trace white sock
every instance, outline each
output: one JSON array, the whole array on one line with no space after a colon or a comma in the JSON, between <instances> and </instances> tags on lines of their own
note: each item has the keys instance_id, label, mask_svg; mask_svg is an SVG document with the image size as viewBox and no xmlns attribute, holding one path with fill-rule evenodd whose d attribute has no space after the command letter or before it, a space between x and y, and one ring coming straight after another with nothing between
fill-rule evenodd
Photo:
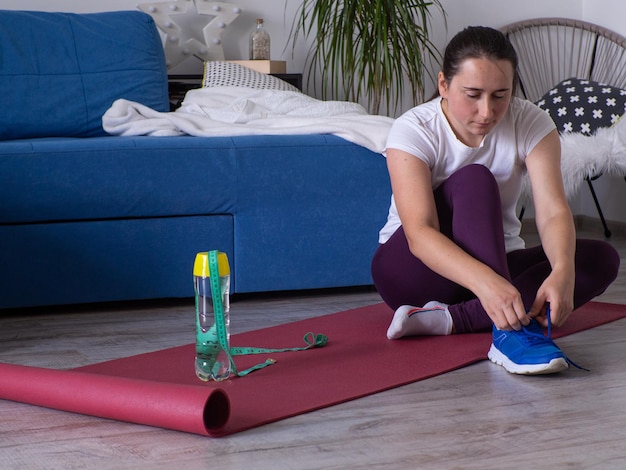
<instances>
[{"instance_id":1,"label":"white sock","mask_svg":"<svg viewBox=\"0 0 626 470\"><path fill-rule=\"evenodd\" d=\"M452 333L453 323L452 318L448 310L448 305L438 302L432 301L425 304L422 308L406 305L399 307L396 311L387 332L388 339L398 339L405 336L426 335L448 335Z\"/></svg>"}]
</instances>

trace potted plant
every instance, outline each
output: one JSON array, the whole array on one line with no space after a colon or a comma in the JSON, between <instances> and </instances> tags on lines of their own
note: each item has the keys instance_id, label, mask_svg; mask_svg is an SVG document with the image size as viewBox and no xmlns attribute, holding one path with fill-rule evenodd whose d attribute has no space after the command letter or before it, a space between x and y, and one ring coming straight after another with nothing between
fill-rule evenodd
<instances>
[{"instance_id":1,"label":"potted plant","mask_svg":"<svg viewBox=\"0 0 626 470\"><path fill-rule=\"evenodd\" d=\"M445 12L439 0L303 0L294 17L290 38L294 48L300 34L307 38L315 34L306 62L309 81L313 76L313 86L316 87L320 76L322 99L345 99L358 102L361 97L366 97L371 114L379 114L382 103L386 103L387 113L398 108L406 86L410 88L414 104L424 101L425 76L432 76L427 64L439 60L441 55L430 39L431 9L439 10L445 20Z\"/></svg>"}]
</instances>

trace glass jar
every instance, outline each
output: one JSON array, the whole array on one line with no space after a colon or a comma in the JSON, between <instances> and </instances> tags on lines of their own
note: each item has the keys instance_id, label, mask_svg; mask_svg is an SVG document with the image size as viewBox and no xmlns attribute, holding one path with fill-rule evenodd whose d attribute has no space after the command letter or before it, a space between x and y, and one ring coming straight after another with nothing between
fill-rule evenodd
<instances>
[{"instance_id":1,"label":"glass jar","mask_svg":"<svg viewBox=\"0 0 626 470\"><path fill-rule=\"evenodd\" d=\"M268 32L264 28L264 23L262 18L258 18L255 30L250 34L249 55L250 60L270 60L270 37Z\"/></svg>"}]
</instances>

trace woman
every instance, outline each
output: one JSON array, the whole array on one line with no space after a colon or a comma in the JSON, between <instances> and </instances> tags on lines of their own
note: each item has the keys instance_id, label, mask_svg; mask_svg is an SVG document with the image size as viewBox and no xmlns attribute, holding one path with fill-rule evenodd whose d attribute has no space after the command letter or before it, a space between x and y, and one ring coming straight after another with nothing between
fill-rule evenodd
<instances>
[{"instance_id":1,"label":"woman","mask_svg":"<svg viewBox=\"0 0 626 470\"><path fill-rule=\"evenodd\" d=\"M372 276L381 297L396 312L387 333L390 340L410 335L465 333L493 330L493 343L488 357L515 374L555 373L568 367L568 360L550 339L543 336L542 327L563 325L572 311L603 292L618 274L619 255L607 242L576 239L572 216L565 196L560 168L560 140L550 116L530 102L514 97L518 56L507 38L499 31L484 27L468 27L453 38L445 50L442 70L438 75L438 97L405 113L395 121L388 137L386 155L393 193L388 220L380 233L380 244L372 263ZM515 214L525 170L530 178L541 246L527 249L519 235L521 224Z\"/></svg>"}]
</instances>

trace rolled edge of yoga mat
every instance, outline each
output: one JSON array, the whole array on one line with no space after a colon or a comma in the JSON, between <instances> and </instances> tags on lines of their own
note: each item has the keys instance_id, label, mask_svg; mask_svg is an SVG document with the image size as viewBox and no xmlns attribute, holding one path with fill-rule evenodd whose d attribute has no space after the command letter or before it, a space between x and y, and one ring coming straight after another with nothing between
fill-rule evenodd
<instances>
[{"instance_id":1,"label":"rolled edge of yoga mat","mask_svg":"<svg viewBox=\"0 0 626 470\"><path fill-rule=\"evenodd\" d=\"M82 414L210 436L218 436L230 417L230 401L223 389L125 378L76 371L58 370L0 363L0 398L23 403Z\"/></svg>"}]
</instances>

